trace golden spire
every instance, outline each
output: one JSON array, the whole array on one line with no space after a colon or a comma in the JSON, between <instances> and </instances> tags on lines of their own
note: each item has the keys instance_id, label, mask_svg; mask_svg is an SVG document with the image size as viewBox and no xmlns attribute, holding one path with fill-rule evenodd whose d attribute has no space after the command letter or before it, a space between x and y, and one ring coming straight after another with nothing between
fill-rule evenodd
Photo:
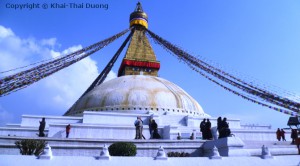
<instances>
[{"instance_id":1,"label":"golden spire","mask_svg":"<svg viewBox=\"0 0 300 166\"><path fill-rule=\"evenodd\" d=\"M134 12L130 14L130 27L131 27L135 25L140 25L146 28L148 28L148 17L147 15L143 10L140 2L138 2L136 8Z\"/></svg>"},{"instance_id":2,"label":"golden spire","mask_svg":"<svg viewBox=\"0 0 300 166\"><path fill-rule=\"evenodd\" d=\"M156 58L155 54L153 50L145 33L145 32L144 28L137 28L142 26L146 28L148 27L148 21L147 23L148 18L146 13L144 12L140 3L141 2L139 2L136 7L135 11L130 15L130 27L134 26L135 30L132 37L125 56L119 69L118 76L131 75L147 75L156 76L158 75L158 71L160 67L160 63Z\"/></svg>"}]
</instances>

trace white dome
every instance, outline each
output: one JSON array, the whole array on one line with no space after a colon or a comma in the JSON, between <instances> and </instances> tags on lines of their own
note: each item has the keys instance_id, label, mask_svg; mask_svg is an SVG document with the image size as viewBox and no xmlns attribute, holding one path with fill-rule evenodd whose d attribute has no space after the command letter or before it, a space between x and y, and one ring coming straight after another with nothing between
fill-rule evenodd
<instances>
[{"instance_id":1,"label":"white dome","mask_svg":"<svg viewBox=\"0 0 300 166\"><path fill-rule=\"evenodd\" d=\"M189 95L182 89L173 83L159 77L139 75L129 75L116 78L101 84L88 93L77 102L75 106L68 111L67 115L80 115L84 110L95 111L125 112L138 113L146 113L150 111L156 112L160 114L167 112L177 114L185 114L202 116L206 115L200 105Z\"/></svg>"}]
</instances>

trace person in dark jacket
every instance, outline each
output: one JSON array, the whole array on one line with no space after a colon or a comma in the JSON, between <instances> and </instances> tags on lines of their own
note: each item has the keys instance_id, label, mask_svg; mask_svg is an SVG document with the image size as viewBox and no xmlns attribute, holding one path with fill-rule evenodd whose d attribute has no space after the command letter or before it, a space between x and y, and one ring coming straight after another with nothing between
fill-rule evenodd
<instances>
[{"instance_id":1,"label":"person in dark jacket","mask_svg":"<svg viewBox=\"0 0 300 166\"><path fill-rule=\"evenodd\" d=\"M148 127L149 125L150 139L154 138L153 137L153 131L152 124L153 118L150 118L149 120Z\"/></svg>"},{"instance_id":2,"label":"person in dark jacket","mask_svg":"<svg viewBox=\"0 0 300 166\"><path fill-rule=\"evenodd\" d=\"M207 135L205 131L206 119L204 118L202 122L200 124L200 130L202 134L202 138L204 141L207 137Z\"/></svg>"},{"instance_id":3,"label":"person in dark jacket","mask_svg":"<svg viewBox=\"0 0 300 166\"><path fill-rule=\"evenodd\" d=\"M292 129L291 133L292 143L290 144L295 144L295 140L298 138L298 134L297 129Z\"/></svg>"},{"instance_id":4,"label":"person in dark jacket","mask_svg":"<svg viewBox=\"0 0 300 166\"><path fill-rule=\"evenodd\" d=\"M220 131L222 127L222 119L223 118L219 117L217 119L217 129L220 136Z\"/></svg>"},{"instance_id":5,"label":"person in dark jacket","mask_svg":"<svg viewBox=\"0 0 300 166\"><path fill-rule=\"evenodd\" d=\"M205 125L205 129L206 137L207 140L212 140L211 125L211 123L209 119L207 119L207 121Z\"/></svg>"},{"instance_id":6,"label":"person in dark jacket","mask_svg":"<svg viewBox=\"0 0 300 166\"><path fill-rule=\"evenodd\" d=\"M282 141L286 141L285 136L285 132L282 128L281 131L281 135Z\"/></svg>"},{"instance_id":7,"label":"person in dark jacket","mask_svg":"<svg viewBox=\"0 0 300 166\"><path fill-rule=\"evenodd\" d=\"M44 137L45 136L44 132L46 124L45 118L42 118L42 121L40 121L39 132L39 137Z\"/></svg>"},{"instance_id":8,"label":"person in dark jacket","mask_svg":"<svg viewBox=\"0 0 300 166\"><path fill-rule=\"evenodd\" d=\"M156 122L154 121L156 120L152 120L151 128L153 129L153 139L160 139L161 137L158 132L158 126Z\"/></svg>"}]
</instances>

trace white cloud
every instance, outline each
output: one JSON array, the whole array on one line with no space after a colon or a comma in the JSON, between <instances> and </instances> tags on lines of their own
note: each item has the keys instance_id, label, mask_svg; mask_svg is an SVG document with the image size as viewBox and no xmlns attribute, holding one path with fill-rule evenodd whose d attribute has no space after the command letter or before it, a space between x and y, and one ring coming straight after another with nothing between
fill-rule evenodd
<instances>
[{"instance_id":1,"label":"white cloud","mask_svg":"<svg viewBox=\"0 0 300 166\"><path fill-rule=\"evenodd\" d=\"M51 49L50 54L52 58L56 58L60 56L61 55L60 52L57 52L53 50L52 51Z\"/></svg>"},{"instance_id":2,"label":"white cloud","mask_svg":"<svg viewBox=\"0 0 300 166\"><path fill-rule=\"evenodd\" d=\"M75 45L77 46L73 46L63 51L62 54L65 55L72 53L83 48L82 47L81 45Z\"/></svg>"},{"instance_id":3,"label":"white cloud","mask_svg":"<svg viewBox=\"0 0 300 166\"><path fill-rule=\"evenodd\" d=\"M14 68L20 67L43 59L50 58L51 58L49 55L51 51L51 47L50 49L49 46L43 46L41 41L39 41L33 38L29 38L23 39L17 36L13 33L11 29L7 28L4 27L0 25L0 63L1 61L0 67L0 71L5 71Z\"/></svg>"},{"instance_id":4,"label":"white cloud","mask_svg":"<svg viewBox=\"0 0 300 166\"><path fill-rule=\"evenodd\" d=\"M48 89L54 89L58 92L52 97L52 101L56 103L54 104L59 104L66 109L72 105L81 95L89 86L98 75L98 70L96 65L96 61L92 60L89 56L79 62L60 71L56 73L49 78L45 82ZM78 46L74 46L60 52L56 52L56 55L67 54L78 50L83 47L79 44ZM60 100L57 99L63 99L63 102ZM54 54L51 55L55 58Z\"/></svg>"},{"instance_id":5,"label":"white cloud","mask_svg":"<svg viewBox=\"0 0 300 166\"><path fill-rule=\"evenodd\" d=\"M14 34L11 29L7 28L4 27L0 25L0 38L5 38L10 36L14 36Z\"/></svg>"},{"instance_id":6,"label":"white cloud","mask_svg":"<svg viewBox=\"0 0 300 166\"><path fill-rule=\"evenodd\" d=\"M53 113L60 110L59 114L63 114L78 98L88 87L98 75L97 63L89 57L84 59L32 85L28 89L26 95L30 96L22 96L22 98L31 97L36 99L30 103L32 107L38 104L39 108L53 109ZM70 53L82 48L82 45L76 45L60 51L54 48L58 45L56 38L43 39L39 40L34 38L23 39L15 35L13 31L0 25L0 71L8 70L14 68L22 66L45 59L54 58ZM114 77L115 73L110 73L110 78ZM36 112L40 112L40 110L36 110ZM5 76L0 74L0 77ZM19 99L15 98L16 102ZM6 115L4 111L3 116Z\"/></svg>"}]
</instances>

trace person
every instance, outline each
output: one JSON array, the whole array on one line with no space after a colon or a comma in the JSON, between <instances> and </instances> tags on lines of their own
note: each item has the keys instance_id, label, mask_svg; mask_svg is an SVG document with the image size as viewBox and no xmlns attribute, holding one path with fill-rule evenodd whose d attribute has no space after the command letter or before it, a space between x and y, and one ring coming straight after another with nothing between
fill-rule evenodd
<instances>
[{"instance_id":1,"label":"person","mask_svg":"<svg viewBox=\"0 0 300 166\"><path fill-rule=\"evenodd\" d=\"M44 131L46 124L45 118L42 118L42 121L40 121L39 132L39 137L44 137L45 136Z\"/></svg>"},{"instance_id":2,"label":"person","mask_svg":"<svg viewBox=\"0 0 300 166\"><path fill-rule=\"evenodd\" d=\"M156 122L154 121L156 120L152 120L152 122L151 126L153 130L153 139L160 139L161 137L158 132L158 126Z\"/></svg>"},{"instance_id":3,"label":"person","mask_svg":"<svg viewBox=\"0 0 300 166\"><path fill-rule=\"evenodd\" d=\"M217 119L217 130L220 136L220 131L222 127L222 119L223 118L219 117Z\"/></svg>"},{"instance_id":4,"label":"person","mask_svg":"<svg viewBox=\"0 0 300 166\"><path fill-rule=\"evenodd\" d=\"M142 139L146 139L143 134L143 121L140 116L141 123L142 121L141 133Z\"/></svg>"},{"instance_id":5,"label":"person","mask_svg":"<svg viewBox=\"0 0 300 166\"><path fill-rule=\"evenodd\" d=\"M148 127L149 125L150 139L154 138L153 137L153 133L152 122L153 118L150 118L149 120Z\"/></svg>"},{"instance_id":6,"label":"person","mask_svg":"<svg viewBox=\"0 0 300 166\"><path fill-rule=\"evenodd\" d=\"M204 118L202 122L200 124L200 130L202 134L202 139L205 140L206 138L205 127L206 123L206 119Z\"/></svg>"},{"instance_id":7,"label":"person","mask_svg":"<svg viewBox=\"0 0 300 166\"><path fill-rule=\"evenodd\" d=\"M190 137L190 140L194 140L195 138L194 133L192 133Z\"/></svg>"},{"instance_id":8,"label":"person","mask_svg":"<svg viewBox=\"0 0 300 166\"><path fill-rule=\"evenodd\" d=\"M281 132L279 128L278 128L276 132L276 137L279 142L281 139Z\"/></svg>"},{"instance_id":9,"label":"person","mask_svg":"<svg viewBox=\"0 0 300 166\"><path fill-rule=\"evenodd\" d=\"M206 135L206 139L208 140L212 140L211 125L211 123L209 119L207 119L207 121L205 125L205 130L204 128Z\"/></svg>"},{"instance_id":10,"label":"person","mask_svg":"<svg viewBox=\"0 0 300 166\"><path fill-rule=\"evenodd\" d=\"M177 140L181 140L180 132L179 134L178 132Z\"/></svg>"},{"instance_id":11,"label":"person","mask_svg":"<svg viewBox=\"0 0 300 166\"><path fill-rule=\"evenodd\" d=\"M286 141L285 136L285 132L282 128L281 131L281 135L282 141Z\"/></svg>"},{"instance_id":12,"label":"person","mask_svg":"<svg viewBox=\"0 0 300 166\"><path fill-rule=\"evenodd\" d=\"M227 122L227 118L225 117L224 116L223 120L222 120L220 125L221 127L220 126L219 138L229 137L231 134L231 132L229 128L229 124Z\"/></svg>"},{"instance_id":13,"label":"person","mask_svg":"<svg viewBox=\"0 0 300 166\"><path fill-rule=\"evenodd\" d=\"M300 139L298 139L298 134L300 134L300 132L298 132L298 129L294 129L295 134L296 138L295 139L294 144L296 144L298 151L299 156L300 154Z\"/></svg>"},{"instance_id":14,"label":"person","mask_svg":"<svg viewBox=\"0 0 300 166\"><path fill-rule=\"evenodd\" d=\"M136 134L135 139L142 139L142 129L143 123L141 119L141 117L137 117L137 119L134 124L136 128Z\"/></svg>"},{"instance_id":15,"label":"person","mask_svg":"<svg viewBox=\"0 0 300 166\"><path fill-rule=\"evenodd\" d=\"M297 129L292 129L291 133L292 143L290 144L295 144L295 142L298 137Z\"/></svg>"},{"instance_id":16,"label":"person","mask_svg":"<svg viewBox=\"0 0 300 166\"><path fill-rule=\"evenodd\" d=\"M228 118L224 117L222 123L222 127L225 128L229 128L229 124L227 123L227 119Z\"/></svg>"},{"instance_id":17,"label":"person","mask_svg":"<svg viewBox=\"0 0 300 166\"><path fill-rule=\"evenodd\" d=\"M69 136L70 131L71 127L69 123L66 127L66 138L70 137Z\"/></svg>"}]
</instances>

